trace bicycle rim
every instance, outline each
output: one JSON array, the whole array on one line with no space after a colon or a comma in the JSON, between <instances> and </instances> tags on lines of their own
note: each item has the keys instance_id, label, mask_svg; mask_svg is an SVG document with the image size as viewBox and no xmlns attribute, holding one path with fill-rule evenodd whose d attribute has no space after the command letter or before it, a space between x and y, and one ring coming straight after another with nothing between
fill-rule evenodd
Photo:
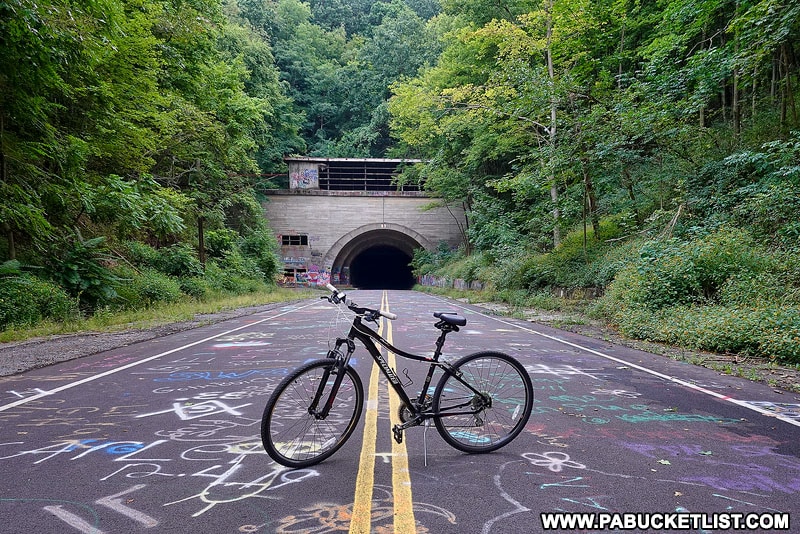
<instances>
[{"instance_id":1,"label":"bicycle rim","mask_svg":"<svg viewBox=\"0 0 800 534\"><path fill-rule=\"evenodd\" d=\"M453 367L460 373L461 380L449 374L442 377L434 394L434 411L442 414L434 420L438 431L444 440L456 449L471 453L491 452L511 442L523 429L529 418L533 405L533 390L529 376L522 365L510 356L494 352L483 352L467 356L456 362ZM488 399L488 403L466 386L464 381ZM445 415L449 412L475 411L475 413L455 415Z\"/></svg>"},{"instance_id":2,"label":"bicycle rim","mask_svg":"<svg viewBox=\"0 0 800 534\"><path fill-rule=\"evenodd\" d=\"M363 402L363 387L355 370L348 366L344 370L344 376L327 418L319 419L308 411L320 385L325 381L318 409L326 402L336 377L330 370L335 367L331 360L320 360L301 367L280 383L267 403L262 420L262 442L266 451L274 461L289 467L306 467L321 462L339 449L354 431L361 413Z\"/></svg>"}]
</instances>

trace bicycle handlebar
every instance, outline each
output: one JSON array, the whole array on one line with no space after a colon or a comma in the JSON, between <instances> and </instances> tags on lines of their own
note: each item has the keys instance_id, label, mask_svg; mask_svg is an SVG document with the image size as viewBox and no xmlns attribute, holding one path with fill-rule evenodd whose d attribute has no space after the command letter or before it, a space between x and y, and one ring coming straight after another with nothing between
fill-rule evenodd
<instances>
[{"instance_id":1,"label":"bicycle handlebar","mask_svg":"<svg viewBox=\"0 0 800 534\"><path fill-rule=\"evenodd\" d=\"M327 284L326 287L333 295L328 299L335 304L345 303L351 311L360 314L370 314L384 317L390 320L397 319L397 315L388 311L359 307L351 301L349 303L345 293L340 293L338 289L331 284Z\"/></svg>"}]
</instances>

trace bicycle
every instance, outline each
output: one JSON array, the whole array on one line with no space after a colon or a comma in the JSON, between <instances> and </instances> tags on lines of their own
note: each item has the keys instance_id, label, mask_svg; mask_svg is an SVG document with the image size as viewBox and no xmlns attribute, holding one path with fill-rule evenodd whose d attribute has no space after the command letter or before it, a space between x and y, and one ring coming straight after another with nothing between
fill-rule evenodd
<instances>
[{"instance_id":1,"label":"bicycle","mask_svg":"<svg viewBox=\"0 0 800 534\"><path fill-rule=\"evenodd\" d=\"M528 421L533 405L533 390L530 378L522 364L509 355L494 351L477 352L463 357L452 364L440 360L447 335L466 325L467 319L454 313L434 312L435 327L441 331L431 357L412 354L395 347L364 322L378 323L381 317L394 321L398 316L387 311L358 306L329 284L331 295L321 298L346 307L355 314L346 337L337 339L324 358L302 365L280 382L266 404L261 423L262 443L269 456L278 463L293 468L307 467L325 460L342 447L355 430L362 412L364 392L360 377L349 363L356 348L356 339L364 345L400 399L399 424L393 425L393 437L398 443L402 442L404 430L432 420L443 440L456 449L469 453L487 453L505 446L518 436ZM405 386L378 349L376 342L397 356L430 364L421 391L414 399L408 396ZM444 371L431 396L429 390L436 368Z\"/></svg>"}]
</instances>

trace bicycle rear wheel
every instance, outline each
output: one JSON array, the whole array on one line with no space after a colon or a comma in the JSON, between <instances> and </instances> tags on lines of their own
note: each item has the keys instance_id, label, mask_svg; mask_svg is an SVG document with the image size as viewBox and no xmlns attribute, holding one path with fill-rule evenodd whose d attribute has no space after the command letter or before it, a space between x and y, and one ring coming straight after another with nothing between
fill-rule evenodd
<instances>
[{"instance_id":1,"label":"bicycle rear wheel","mask_svg":"<svg viewBox=\"0 0 800 534\"><path fill-rule=\"evenodd\" d=\"M533 405L533 390L529 374L515 358L499 352L479 352L462 358L453 364L453 374L447 373L440 379L433 396L433 410L440 415L434 419L437 430L444 440L456 449L470 453L483 453L497 450L512 441L523 429L529 418Z\"/></svg>"},{"instance_id":2,"label":"bicycle rear wheel","mask_svg":"<svg viewBox=\"0 0 800 534\"><path fill-rule=\"evenodd\" d=\"M311 362L299 368L281 381L266 404L262 418L261 433L263 446L272 459L286 467L301 468L316 464L331 456L344 444L354 431L360 417L363 404L363 386L355 370L349 366L344 368L341 384L326 418L320 418L311 411L311 404L322 386L316 411L320 412L328 400L337 375L336 362L327 359Z\"/></svg>"}]
</instances>

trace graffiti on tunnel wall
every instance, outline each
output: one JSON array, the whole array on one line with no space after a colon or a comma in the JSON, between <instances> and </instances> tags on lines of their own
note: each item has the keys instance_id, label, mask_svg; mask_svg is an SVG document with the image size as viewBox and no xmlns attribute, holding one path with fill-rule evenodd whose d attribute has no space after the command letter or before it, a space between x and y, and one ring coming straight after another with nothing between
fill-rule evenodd
<instances>
[{"instance_id":1,"label":"graffiti on tunnel wall","mask_svg":"<svg viewBox=\"0 0 800 534\"><path fill-rule=\"evenodd\" d=\"M319 173L317 168L304 168L290 173L290 189L315 189L319 187Z\"/></svg>"},{"instance_id":2,"label":"graffiti on tunnel wall","mask_svg":"<svg viewBox=\"0 0 800 534\"><path fill-rule=\"evenodd\" d=\"M349 267L328 269L315 264L305 265L300 264L291 269L286 269L282 278L278 284L288 287L315 287L320 286L324 287L328 284L338 284L345 285L349 284Z\"/></svg>"}]
</instances>

